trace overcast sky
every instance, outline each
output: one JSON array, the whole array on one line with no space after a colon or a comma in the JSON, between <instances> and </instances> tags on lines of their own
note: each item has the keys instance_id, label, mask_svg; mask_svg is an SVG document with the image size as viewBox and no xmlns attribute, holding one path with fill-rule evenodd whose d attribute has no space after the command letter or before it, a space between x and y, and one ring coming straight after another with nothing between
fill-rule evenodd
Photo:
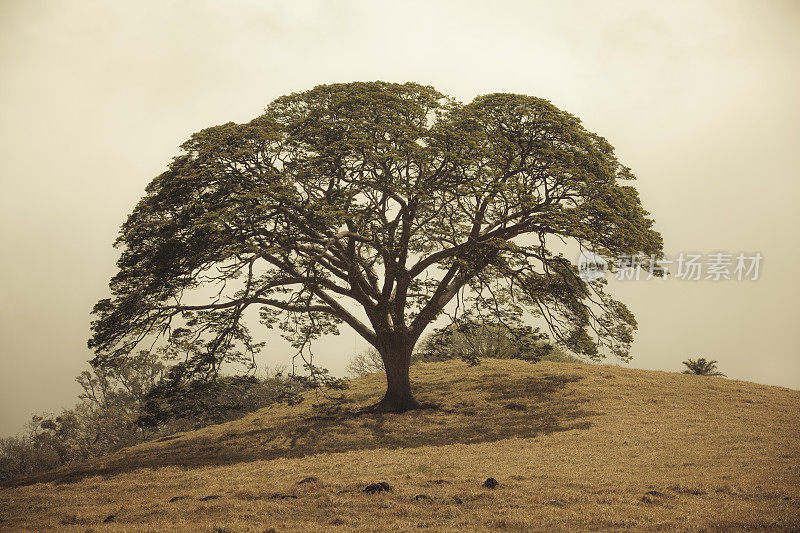
<instances>
[{"instance_id":1,"label":"overcast sky","mask_svg":"<svg viewBox=\"0 0 800 533\"><path fill-rule=\"evenodd\" d=\"M711 357L732 378L800 388L799 278L798 150L800 138L800 3L791 1L711 2L521 2L246 1L120 2L7 0L0 2L0 396L0 436L17 432L34 411L55 411L74 404L79 389L73 377L86 367L89 310L106 292L118 253L111 246L119 227L153 177L161 172L189 134L216 123L250 121L275 97L324 83L368 80L427 83L463 101L491 92L517 92L541 97L581 118L587 128L608 138L621 160L635 171L642 199L663 235L668 256L684 252L760 252L764 257L759 281L641 281L614 284L613 292L630 306L640 322L632 367L677 371L686 357ZM349 358L366 344L348 331L316 351L321 365L341 374ZM267 364L288 363L290 349L275 344L263 359Z\"/></svg>"}]
</instances>

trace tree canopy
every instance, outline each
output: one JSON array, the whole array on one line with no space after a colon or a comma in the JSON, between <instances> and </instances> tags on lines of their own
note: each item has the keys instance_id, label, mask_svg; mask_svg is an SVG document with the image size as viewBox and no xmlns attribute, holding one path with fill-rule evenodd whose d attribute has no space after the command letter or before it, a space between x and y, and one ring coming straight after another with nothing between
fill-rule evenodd
<instances>
[{"instance_id":1,"label":"tree canopy","mask_svg":"<svg viewBox=\"0 0 800 533\"><path fill-rule=\"evenodd\" d=\"M344 323L380 352L387 374L387 393L375 409L399 412L418 406L409 388L408 369L412 350L426 328L443 313L458 315L528 316L542 320L556 341L588 357L628 356L636 321L627 308L604 292L604 280L585 282L559 248L571 243L610 259L624 254L649 259L661 255L662 242L630 181L635 176L617 160L607 140L584 129L579 120L540 98L515 94L489 94L464 105L428 86L410 83L361 82L327 85L278 98L249 123L214 126L193 134L167 169L147 186L145 195L123 225L116 245L122 248L118 272L111 280L112 297L96 303L89 346L96 352L92 365L112 364L146 345L178 360L176 375L211 380L225 363L250 361L263 344L255 342L248 327L247 310L257 309L263 327L278 327L302 355L319 336L334 333Z\"/></svg>"}]
</instances>

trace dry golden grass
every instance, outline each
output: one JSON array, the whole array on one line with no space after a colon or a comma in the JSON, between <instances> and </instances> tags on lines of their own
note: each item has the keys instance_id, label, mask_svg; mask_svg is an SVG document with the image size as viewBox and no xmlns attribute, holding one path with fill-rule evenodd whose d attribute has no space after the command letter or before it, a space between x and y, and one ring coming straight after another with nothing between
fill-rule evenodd
<instances>
[{"instance_id":1,"label":"dry golden grass","mask_svg":"<svg viewBox=\"0 0 800 533\"><path fill-rule=\"evenodd\" d=\"M0 528L87 531L370 531L387 530L479 531L582 530L794 530L800 526L800 391L722 379L595 365L488 360L475 369L458 362L419 364L411 370L419 398L434 407L400 415L359 414L357 408L377 399L383 386L380 375L355 380L343 406L312 410L313 396L300 406L268 408L234 422L125 450L113 456L38 477L38 483L0 489ZM365 485L387 480L393 492L370 495L361 492ZM482 488L481 483L490 475L501 483L496 489ZM310 475L318 481L297 483Z\"/></svg>"}]
</instances>

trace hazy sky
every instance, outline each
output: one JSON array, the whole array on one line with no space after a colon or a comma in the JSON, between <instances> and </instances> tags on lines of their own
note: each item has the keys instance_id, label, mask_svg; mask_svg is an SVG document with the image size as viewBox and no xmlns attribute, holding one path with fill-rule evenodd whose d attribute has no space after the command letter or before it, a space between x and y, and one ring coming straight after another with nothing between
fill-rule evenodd
<instances>
[{"instance_id":1,"label":"hazy sky","mask_svg":"<svg viewBox=\"0 0 800 533\"><path fill-rule=\"evenodd\" d=\"M0 1L0 413L0 436L18 431L32 412L72 406L79 389L72 378L86 367L89 311L105 295L117 254L111 245L121 224L153 177L162 171L188 135L212 124L253 119L275 97L323 83L360 80L413 81L429 84L464 101L490 92L516 92L543 97L577 116L614 145L622 162L635 170L642 199L664 237L667 252L761 252L764 257L760 281L642 281L615 284L614 293L628 303L640 321L632 367L677 371L688 356L712 357L731 378L800 388L799 234L800 60L800 3L756 0L749 2L524 2L242 1L122 2ZM320 364L340 373L355 350L366 346L348 330L318 351ZM264 361L288 363L290 349L276 344Z\"/></svg>"}]
</instances>

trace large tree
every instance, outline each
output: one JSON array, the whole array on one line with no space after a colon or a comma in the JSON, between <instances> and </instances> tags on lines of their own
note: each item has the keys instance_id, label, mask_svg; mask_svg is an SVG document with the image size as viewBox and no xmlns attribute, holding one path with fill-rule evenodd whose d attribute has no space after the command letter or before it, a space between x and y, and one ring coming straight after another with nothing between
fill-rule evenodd
<instances>
[{"instance_id":1,"label":"large tree","mask_svg":"<svg viewBox=\"0 0 800 533\"><path fill-rule=\"evenodd\" d=\"M375 410L401 412L418 406L410 387L409 368L412 351L426 328L441 315L492 313L496 317L537 317L545 323L556 341L593 358L609 352L627 358L636 322L626 307L603 292L604 279L586 283L563 253L569 243L612 260L621 255L648 258L661 255L661 239L633 187L620 183L634 178L605 139L584 129L578 119L540 98L514 94L490 94L464 105L426 85L374 82L325 85L276 99L260 117L244 124L229 123L199 131L182 146L183 152L146 188L146 193L122 227L117 243L122 249L118 272L111 281L112 297L97 303L89 346L95 350L94 366L112 364L147 345L181 358L177 375L212 380L224 363L247 360L259 349L247 326L246 310L258 308L263 326L278 326L302 354L312 340L347 324L379 352L386 368L387 391ZM198 297L204 286L214 286L213 295L203 302Z\"/></svg>"}]
</instances>

